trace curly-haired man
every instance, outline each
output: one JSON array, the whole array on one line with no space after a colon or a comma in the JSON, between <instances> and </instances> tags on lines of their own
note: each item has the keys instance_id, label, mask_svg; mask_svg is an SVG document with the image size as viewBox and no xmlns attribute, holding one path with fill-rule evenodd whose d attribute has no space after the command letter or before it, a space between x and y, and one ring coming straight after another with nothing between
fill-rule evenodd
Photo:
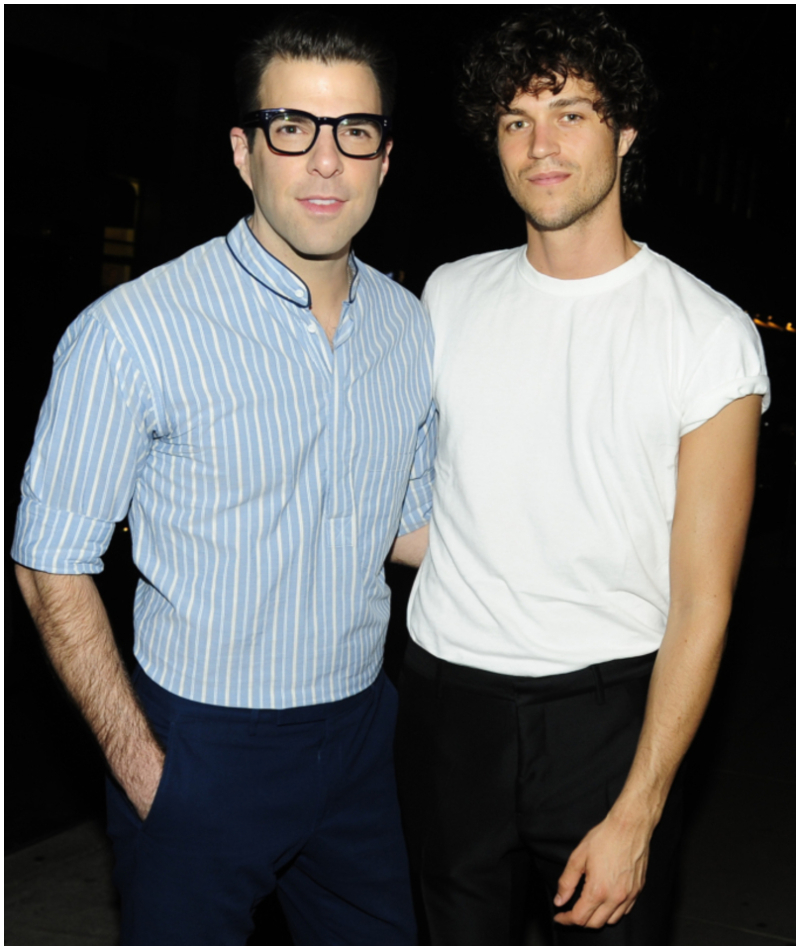
<instances>
[{"instance_id":1,"label":"curly-haired man","mask_svg":"<svg viewBox=\"0 0 800 950\"><path fill-rule=\"evenodd\" d=\"M759 415L768 400L768 381L757 333L743 311L680 268L629 237L622 226L621 197L638 191L636 154L654 96L639 53L601 11L544 7L507 22L472 49L460 95L465 122L496 153L509 191L526 216L527 241L524 247L471 257L436 270L424 292L436 335L434 392L441 419L430 542L408 609L411 640L403 673L398 740L401 800L425 914L434 944L502 945L520 939L528 871L536 869L555 905L557 944L664 944L680 820L680 765L704 712L718 668L751 505Z\"/></svg>"}]
</instances>

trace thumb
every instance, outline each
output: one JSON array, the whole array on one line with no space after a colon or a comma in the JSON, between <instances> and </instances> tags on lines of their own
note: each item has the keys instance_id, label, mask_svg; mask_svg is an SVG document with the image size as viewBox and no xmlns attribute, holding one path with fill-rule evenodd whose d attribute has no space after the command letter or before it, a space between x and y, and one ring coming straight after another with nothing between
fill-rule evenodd
<instances>
[{"instance_id":1,"label":"thumb","mask_svg":"<svg viewBox=\"0 0 800 950\"><path fill-rule=\"evenodd\" d=\"M582 862L576 860L573 854L567 864L564 871L559 879L558 886L558 891L554 899L554 903L557 907L561 907L568 902L574 893L584 873L585 869Z\"/></svg>"}]
</instances>

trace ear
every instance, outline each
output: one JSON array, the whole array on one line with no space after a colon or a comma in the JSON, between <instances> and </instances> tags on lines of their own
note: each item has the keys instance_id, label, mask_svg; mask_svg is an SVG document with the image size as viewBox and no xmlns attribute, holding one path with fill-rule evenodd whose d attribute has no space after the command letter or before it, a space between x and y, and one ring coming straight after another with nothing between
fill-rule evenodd
<instances>
[{"instance_id":1,"label":"ear","mask_svg":"<svg viewBox=\"0 0 800 950\"><path fill-rule=\"evenodd\" d=\"M233 161L238 170L243 180L252 191L253 185L250 170L250 162L251 154L247 137L245 130L239 127L233 127L230 132L230 138L233 154Z\"/></svg>"},{"instance_id":2,"label":"ear","mask_svg":"<svg viewBox=\"0 0 800 950\"><path fill-rule=\"evenodd\" d=\"M389 168L389 154L393 147L393 140L389 139L385 144L384 149L384 153L381 162L381 166L379 186L382 184Z\"/></svg>"},{"instance_id":3,"label":"ear","mask_svg":"<svg viewBox=\"0 0 800 950\"><path fill-rule=\"evenodd\" d=\"M626 155L638 134L637 130L629 127L620 130L617 151L617 156L621 158Z\"/></svg>"}]
</instances>

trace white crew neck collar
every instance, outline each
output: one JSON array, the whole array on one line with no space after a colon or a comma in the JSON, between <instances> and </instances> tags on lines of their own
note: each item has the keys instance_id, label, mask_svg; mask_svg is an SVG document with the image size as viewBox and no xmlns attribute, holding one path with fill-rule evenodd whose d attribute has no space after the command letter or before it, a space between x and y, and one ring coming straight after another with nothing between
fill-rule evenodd
<instances>
[{"instance_id":1,"label":"white crew neck collar","mask_svg":"<svg viewBox=\"0 0 800 950\"><path fill-rule=\"evenodd\" d=\"M524 244L519 250L517 263L518 270L524 279L541 291L564 297L578 297L602 293L616 288L626 283L640 274L652 259L653 255L645 243L636 241L640 251L623 264L605 273L593 277L567 280L551 277L536 270L529 262L526 254L527 248Z\"/></svg>"}]
</instances>

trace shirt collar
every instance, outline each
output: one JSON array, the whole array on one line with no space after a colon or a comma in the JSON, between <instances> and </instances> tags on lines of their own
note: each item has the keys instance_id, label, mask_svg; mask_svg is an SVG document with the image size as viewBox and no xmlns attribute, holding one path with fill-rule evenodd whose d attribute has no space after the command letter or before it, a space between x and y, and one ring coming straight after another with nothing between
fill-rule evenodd
<instances>
[{"instance_id":1,"label":"shirt collar","mask_svg":"<svg viewBox=\"0 0 800 950\"><path fill-rule=\"evenodd\" d=\"M243 218L230 232L226 238L227 247L239 265L254 279L271 292L285 300L302 308L310 308L312 304L310 290L304 281L288 267L263 247L249 227L247 218ZM353 277L351 281L348 303L353 303L360 280L361 272L355 255L351 252L349 259L349 263Z\"/></svg>"}]
</instances>

